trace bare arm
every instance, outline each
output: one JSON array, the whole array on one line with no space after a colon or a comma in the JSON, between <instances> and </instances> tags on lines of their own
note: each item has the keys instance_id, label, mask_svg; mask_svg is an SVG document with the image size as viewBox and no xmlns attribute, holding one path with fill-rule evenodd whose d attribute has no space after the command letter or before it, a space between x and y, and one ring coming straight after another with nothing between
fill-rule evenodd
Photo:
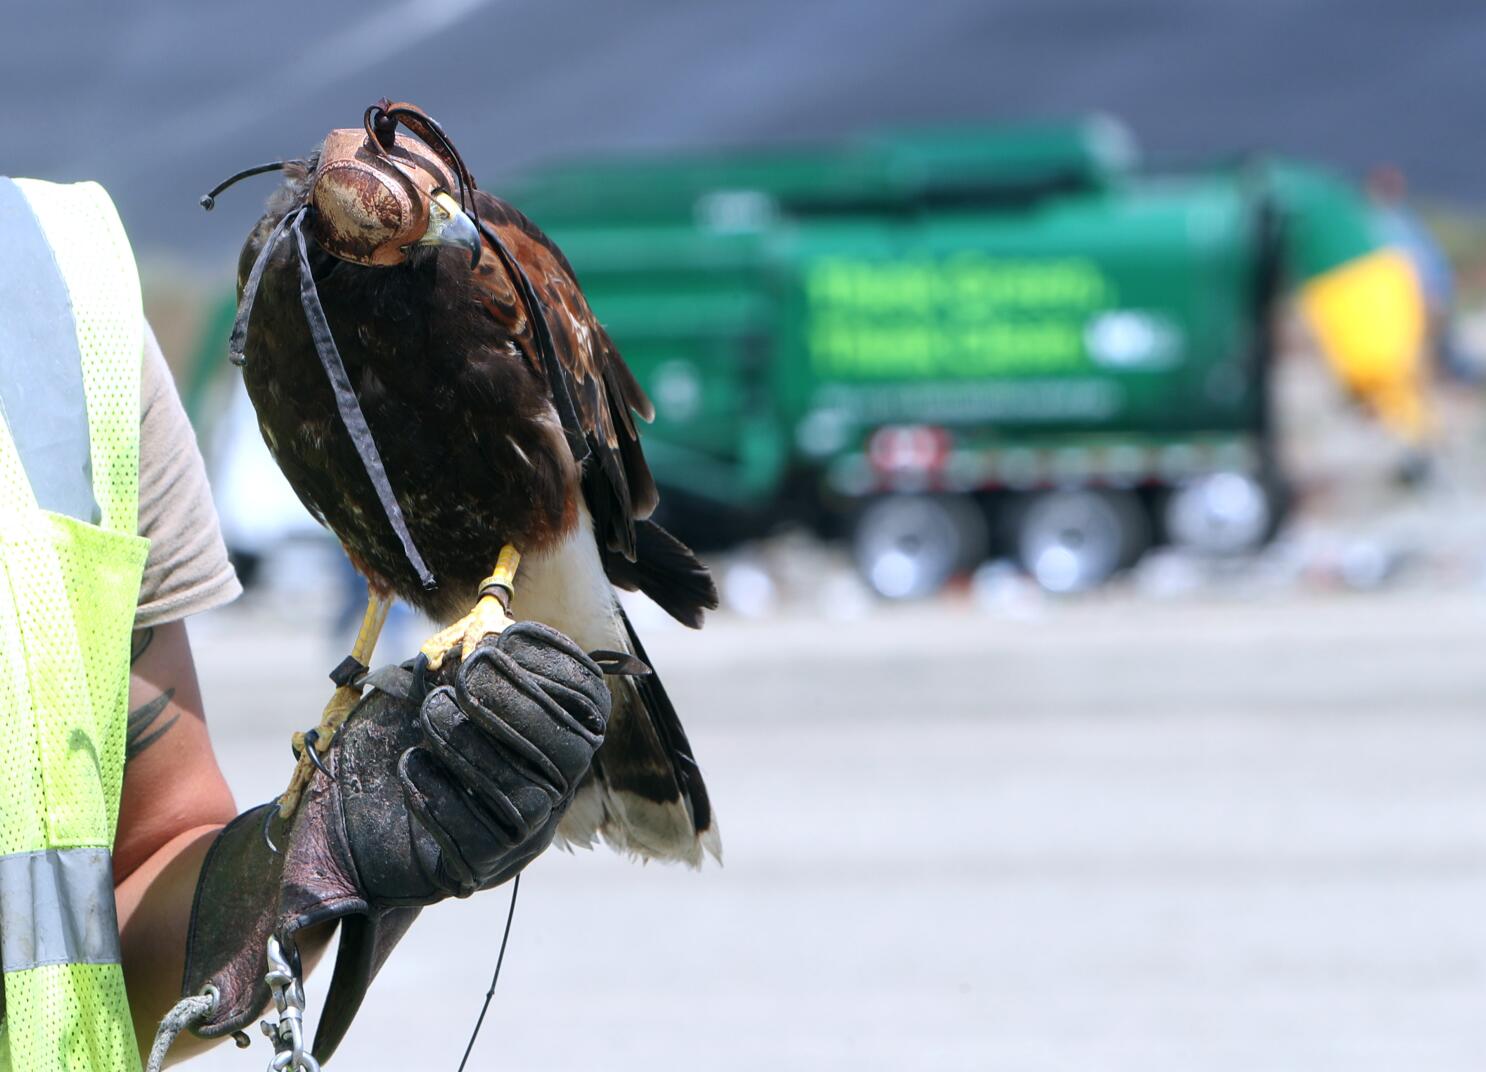
<instances>
[{"instance_id":1,"label":"bare arm","mask_svg":"<svg viewBox=\"0 0 1486 1072\"><path fill-rule=\"evenodd\" d=\"M137 1039L143 1053L149 1049L158 1022L179 997L193 898L203 860L218 831L238 813L211 747L185 623L173 622L134 633L124 780L114 853L115 891L120 927L124 975ZM184 1034L170 1051L174 1060L199 1052L213 1044ZM327 928L301 942L307 968L317 958L328 936Z\"/></svg>"},{"instance_id":2,"label":"bare arm","mask_svg":"<svg viewBox=\"0 0 1486 1072\"><path fill-rule=\"evenodd\" d=\"M174 622L134 633L126 762L114 856L115 884L126 984L138 1042L146 1050L161 1017L178 998L192 898L201 862L217 831L237 813L208 739L201 700L184 623ZM183 1038L178 1045L181 1056L204 1044Z\"/></svg>"}]
</instances>

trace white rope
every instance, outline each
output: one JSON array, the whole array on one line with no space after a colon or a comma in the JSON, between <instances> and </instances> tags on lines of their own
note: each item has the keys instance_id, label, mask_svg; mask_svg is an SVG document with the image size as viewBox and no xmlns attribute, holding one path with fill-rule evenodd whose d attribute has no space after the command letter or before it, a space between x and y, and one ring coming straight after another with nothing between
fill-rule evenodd
<instances>
[{"instance_id":1,"label":"white rope","mask_svg":"<svg viewBox=\"0 0 1486 1072\"><path fill-rule=\"evenodd\" d=\"M165 1016L157 1030L144 1072L161 1072L167 1052L178 1036L189 1027L206 1019L215 1010L218 1000L218 990L213 986L207 985L201 994L181 998Z\"/></svg>"}]
</instances>

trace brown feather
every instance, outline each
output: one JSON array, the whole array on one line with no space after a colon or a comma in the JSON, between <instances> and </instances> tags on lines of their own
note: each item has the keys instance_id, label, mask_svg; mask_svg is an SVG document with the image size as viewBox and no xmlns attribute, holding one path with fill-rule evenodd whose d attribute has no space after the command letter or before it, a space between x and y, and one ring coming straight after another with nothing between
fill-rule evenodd
<instances>
[{"instance_id":1,"label":"brown feather","mask_svg":"<svg viewBox=\"0 0 1486 1072\"><path fill-rule=\"evenodd\" d=\"M580 435L603 478L599 481L584 481L591 511L603 524L598 534L606 547L630 558L634 556L634 520L650 517L658 502L658 491L642 453L633 414L653 420L653 406L589 306L568 260L544 234L513 206L481 190L476 195L482 221L494 231L531 282L552 336L553 354L573 404L578 427L568 432ZM512 308L507 297L516 289L510 280L500 279L499 300L491 299L485 305L530 355L537 351L535 327L523 309ZM481 260L481 268L500 261L494 250ZM547 384L555 394L560 385Z\"/></svg>"}]
</instances>

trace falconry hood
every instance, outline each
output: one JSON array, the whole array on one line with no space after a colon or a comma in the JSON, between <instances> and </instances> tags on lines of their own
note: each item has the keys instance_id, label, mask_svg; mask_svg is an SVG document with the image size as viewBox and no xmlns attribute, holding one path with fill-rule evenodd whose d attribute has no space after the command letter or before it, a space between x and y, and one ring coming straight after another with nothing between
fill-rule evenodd
<instances>
[{"instance_id":1,"label":"falconry hood","mask_svg":"<svg viewBox=\"0 0 1486 1072\"><path fill-rule=\"evenodd\" d=\"M478 260L481 247L478 227L465 209L467 188L472 188L461 160L430 118L412 106L380 103L367 110L362 128L334 129L326 138L311 182L311 232L322 249L340 259L367 266L395 266L406 261L410 249L417 245L457 245L470 251L472 264ZM407 122L419 137L396 132L398 121Z\"/></svg>"},{"instance_id":2,"label":"falconry hood","mask_svg":"<svg viewBox=\"0 0 1486 1072\"><path fill-rule=\"evenodd\" d=\"M383 99L365 110L362 127L333 129L314 158L307 201L291 223L304 225L321 249L339 259L366 266L390 267L404 263L414 246L454 245L470 252L472 268L479 261L482 244L474 180L453 144L435 120L415 105ZM308 161L278 161L237 172L200 199L203 209L213 209L216 196L243 178L292 166L307 167Z\"/></svg>"}]
</instances>

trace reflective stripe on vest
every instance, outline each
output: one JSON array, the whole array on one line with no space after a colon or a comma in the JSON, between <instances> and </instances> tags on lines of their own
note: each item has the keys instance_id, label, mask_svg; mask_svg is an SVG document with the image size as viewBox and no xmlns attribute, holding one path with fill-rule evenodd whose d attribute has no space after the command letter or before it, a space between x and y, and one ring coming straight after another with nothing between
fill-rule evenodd
<instances>
[{"instance_id":1,"label":"reflective stripe on vest","mask_svg":"<svg viewBox=\"0 0 1486 1072\"><path fill-rule=\"evenodd\" d=\"M72 963L117 964L121 960L110 853L104 848L76 848L20 853L0 858L0 902L7 908L6 925L0 932L0 962L5 972L23 971L46 965ZM10 906L30 905L30 927L22 926L25 913L10 911Z\"/></svg>"},{"instance_id":2,"label":"reflective stripe on vest","mask_svg":"<svg viewBox=\"0 0 1486 1072\"><path fill-rule=\"evenodd\" d=\"M4 970L4 1018L0 1025L0 1069L132 1072L139 1064L119 961L110 854L120 798L126 725L129 641L147 543L137 536L139 393L143 324L136 269L118 217L102 187L0 180L0 234L23 268L0 275L0 468L0 777L8 789L0 800L0 965Z\"/></svg>"}]
</instances>

